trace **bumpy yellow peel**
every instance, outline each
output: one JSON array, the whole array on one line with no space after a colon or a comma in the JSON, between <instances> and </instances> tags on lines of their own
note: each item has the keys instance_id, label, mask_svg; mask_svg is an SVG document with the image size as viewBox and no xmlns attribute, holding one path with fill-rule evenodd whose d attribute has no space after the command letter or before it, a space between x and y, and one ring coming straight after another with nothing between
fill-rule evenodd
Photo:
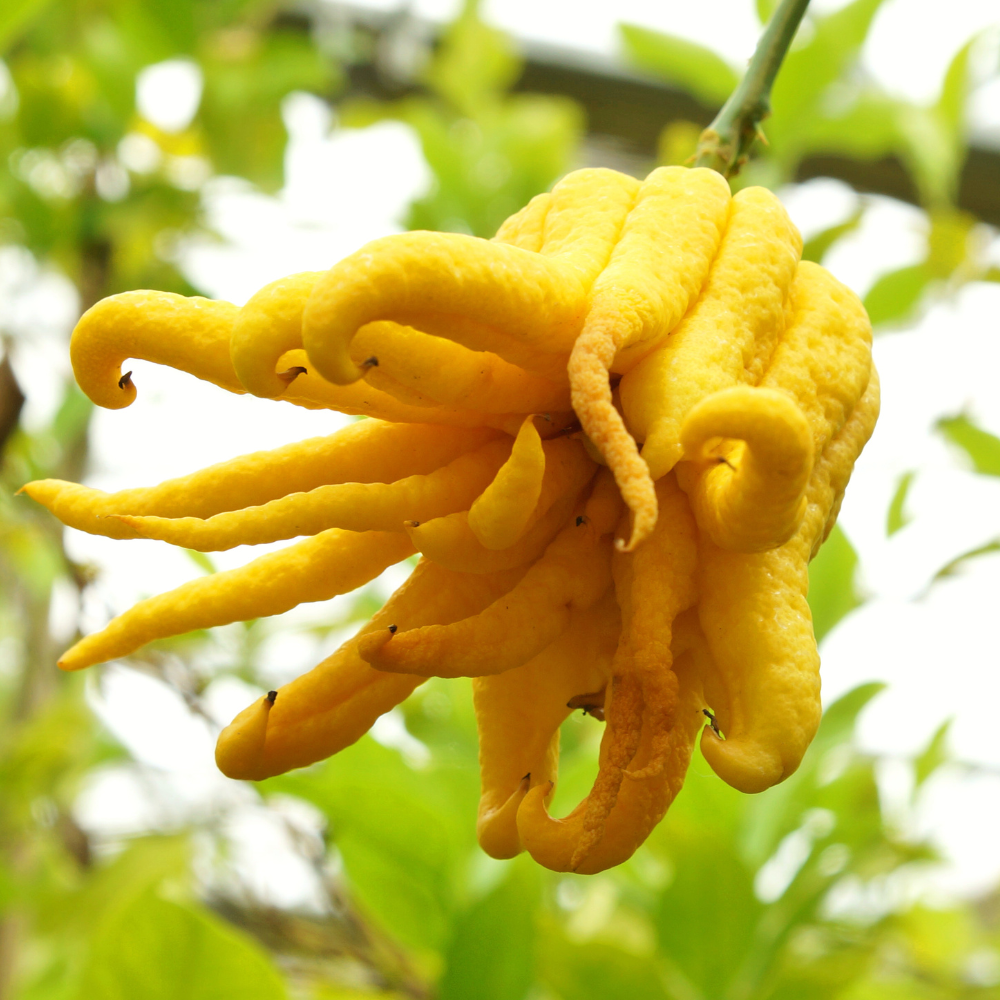
<instances>
[{"instance_id":1,"label":"bumpy yellow peel","mask_svg":"<svg viewBox=\"0 0 1000 1000\"><path fill-rule=\"evenodd\" d=\"M307 535L305 540L141 602L63 654L65 670L128 656L153 639L289 609L353 589L417 551L423 555L413 572L370 622L313 670L258 698L220 734L216 763L231 777L257 780L315 762L354 742L428 676L471 676L479 734L482 787L477 832L483 850L500 859L525 851L554 870L594 873L630 858L678 795L699 732L705 758L723 779L745 792L761 791L796 770L820 719L818 658L807 599L809 562L834 524L855 461L874 426L879 404L868 319L857 297L816 264L800 261L801 238L774 194L751 186L734 195L713 171L670 166L641 181L604 168L574 171L507 220L492 241L451 233L405 233L376 240L325 271L289 275L263 288L243 306L144 290L114 296L87 310L72 337L71 356L79 384L96 403L113 409L130 405L137 392L121 364L131 358L168 364L234 392L367 418L328 436L242 457L156 486L110 494L50 479L23 488L69 526L119 539L147 536L206 551ZM576 708L607 721L591 792L564 818L548 812L558 775L559 725Z\"/></svg>"}]
</instances>

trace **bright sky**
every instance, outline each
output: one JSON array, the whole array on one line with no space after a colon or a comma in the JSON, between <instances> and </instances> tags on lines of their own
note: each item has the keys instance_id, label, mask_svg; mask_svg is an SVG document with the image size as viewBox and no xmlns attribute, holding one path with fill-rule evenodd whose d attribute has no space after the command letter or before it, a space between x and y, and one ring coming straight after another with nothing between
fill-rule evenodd
<instances>
[{"instance_id":1,"label":"bright sky","mask_svg":"<svg viewBox=\"0 0 1000 1000\"><path fill-rule=\"evenodd\" d=\"M1000 751L982 709L1000 697L995 621L1000 557L983 558L952 580L929 586L934 573L955 555L1000 535L1000 481L974 476L932 430L938 417L966 410L1000 433L1000 399L994 383L1000 366L1000 285L970 285L953 301L936 303L913 331L881 336L874 351L883 382L883 415L875 436L858 465L839 520L860 553L869 602L842 622L822 646L826 700L872 678L891 684L862 716L863 744L887 755L882 790L894 802L906 793L907 771L893 761L920 748L943 719L953 716L952 747L965 764L932 778L914 823L933 832L953 862L934 885L942 891L972 891L1000 878ZM226 241L189 244L183 251L184 271L206 294L241 302L268 280L293 271L324 268L370 239L396 230L405 206L428 182L416 139L403 125L384 124L362 131L330 130L330 115L318 100L299 94L285 105L290 138L286 189L273 199L228 179L211 180L203 190L208 217ZM253 794L217 774L212 763L213 734L160 684L122 669L110 668L94 701L106 722L153 771L142 780L118 770L96 784L80 806L85 822L124 830L149 822L153 802L164 823L240 801L248 862L258 851L275 875L262 889L277 901L309 900L310 883L293 858L273 864L282 831L255 812ZM248 397L235 397L178 373L135 362L138 401L127 411L99 411L94 419L92 484L106 490L148 484L242 453L333 430L344 418ZM486 7L493 20L523 37L613 55L618 18L660 27L713 45L737 64L750 54L758 31L751 4L742 0L620 0L614 4L495 0ZM996 1L952 0L945 19L933 0L887 0L866 51L867 68L890 90L930 100L951 55L973 33L997 17ZM66 363L63 337L76 308L71 291L57 277L39 273L23 254L0 251L0 324L21 335L15 365L30 395L27 419L40 424L51 410ZM182 552L156 542L119 542L70 531L71 554L103 567L84 612L94 628L139 597L169 589L198 572ZM832 271L862 295L878 274L915 260L923 239L923 216L915 208L872 198L862 228L827 258ZM147 72L139 92L147 113L182 126L198 102L198 81L183 62ZM818 181L782 192L789 210L806 235L848 215L857 201L853 192L837 182ZM294 632L265 646L265 661L275 684L307 670L331 645ZM890 539L885 538L886 509L900 473L917 470L909 506L913 521ZM210 688L207 701L223 723L256 693L228 680ZM320 620L336 611L333 603L302 608L283 617L291 625ZM430 17L446 17L456 5L445 0L417 0L413 9ZM241 564L261 552L238 549L215 558L222 568ZM56 604L53 620L69 620L73 609ZM392 741L392 719L379 732ZM150 780L163 795L150 796Z\"/></svg>"}]
</instances>

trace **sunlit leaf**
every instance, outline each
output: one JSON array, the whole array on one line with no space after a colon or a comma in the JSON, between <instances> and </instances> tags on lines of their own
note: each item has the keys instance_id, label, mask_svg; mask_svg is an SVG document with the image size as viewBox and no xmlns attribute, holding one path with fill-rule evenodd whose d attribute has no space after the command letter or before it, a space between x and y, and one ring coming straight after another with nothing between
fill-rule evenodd
<instances>
[{"instance_id":1,"label":"sunlit leaf","mask_svg":"<svg viewBox=\"0 0 1000 1000\"><path fill-rule=\"evenodd\" d=\"M931 274L926 264L921 263L907 266L883 275L876 280L864 298L864 306L869 315L873 326L903 321L910 316L920 301L931 278Z\"/></svg>"},{"instance_id":2,"label":"sunlit leaf","mask_svg":"<svg viewBox=\"0 0 1000 1000\"><path fill-rule=\"evenodd\" d=\"M483 22L478 15L478 0L465 0L460 16L448 26L442 39L438 55L427 68L425 78L430 88L463 113L474 118L485 102L492 102L515 81L521 70L521 64L507 35Z\"/></svg>"},{"instance_id":3,"label":"sunlit leaf","mask_svg":"<svg viewBox=\"0 0 1000 1000\"><path fill-rule=\"evenodd\" d=\"M948 207L931 210L931 226L928 238L928 257L926 263L929 270L934 277L944 279L948 278L968 259L970 244L970 237L977 224L977 220L971 214Z\"/></svg>"},{"instance_id":4,"label":"sunlit leaf","mask_svg":"<svg viewBox=\"0 0 1000 1000\"><path fill-rule=\"evenodd\" d=\"M948 440L962 450L971 461L976 473L992 476L1000 476L1000 438L980 428L967 415L961 414L956 416L940 418L936 426Z\"/></svg>"},{"instance_id":5,"label":"sunlit leaf","mask_svg":"<svg viewBox=\"0 0 1000 1000\"><path fill-rule=\"evenodd\" d=\"M911 518L906 509L906 499L917 472L911 470L902 474L899 479L887 512L886 531L887 536L891 536L904 527L910 522Z\"/></svg>"},{"instance_id":6,"label":"sunlit leaf","mask_svg":"<svg viewBox=\"0 0 1000 1000\"><path fill-rule=\"evenodd\" d=\"M329 820L329 836L342 856L352 892L368 912L406 944L440 948L447 941L452 912L456 904L456 873L473 847L472 832L467 826L468 815L451 799L448 784L407 766L399 753L365 737L312 771L294 772L267 781L263 789L293 794L315 804ZM468 803L472 816L475 812L474 800Z\"/></svg>"},{"instance_id":7,"label":"sunlit leaf","mask_svg":"<svg viewBox=\"0 0 1000 1000\"><path fill-rule=\"evenodd\" d=\"M821 753L836 744L849 739L856 725L859 714L869 702L885 689L886 685L880 682L869 682L853 688L827 707L825 712L814 744L816 754Z\"/></svg>"},{"instance_id":8,"label":"sunlit leaf","mask_svg":"<svg viewBox=\"0 0 1000 1000\"><path fill-rule=\"evenodd\" d=\"M1000 551L1000 539L972 548L951 560L938 570L933 579L935 581L953 576L969 561L985 555L990 555Z\"/></svg>"},{"instance_id":9,"label":"sunlit leaf","mask_svg":"<svg viewBox=\"0 0 1000 1000\"><path fill-rule=\"evenodd\" d=\"M773 115L766 127L779 156L798 147L800 130L808 134L808 123L812 117L820 117L817 104L828 87L837 80L856 57L867 35L868 29L883 0L855 0L833 14L812 19L813 35L803 44L792 48L777 75L772 92Z\"/></svg>"},{"instance_id":10,"label":"sunlit leaf","mask_svg":"<svg viewBox=\"0 0 1000 1000\"><path fill-rule=\"evenodd\" d=\"M661 948L688 980L697 986L705 996L724 995L754 943L753 930L761 914L762 906L754 894L753 873L736 853L736 845L732 840L688 828L682 831L674 827L671 838L671 853L674 870L673 879L662 894L657 920L657 931ZM700 905L692 906L693 900L700 900Z\"/></svg>"},{"instance_id":11,"label":"sunlit leaf","mask_svg":"<svg viewBox=\"0 0 1000 1000\"><path fill-rule=\"evenodd\" d=\"M808 600L812 613L814 630L817 640L821 640L843 617L863 602L857 591L855 581L858 562L857 556L850 542L839 526L835 526L809 567L809 587Z\"/></svg>"},{"instance_id":12,"label":"sunlit leaf","mask_svg":"<svg viewBox=\"0 0 1000 1000\"><path fill-rule=\"evenodd\" d=\"M663 984L663 975L656 960L652 956L638 955L602 941L572 942L552 929L541 939L539 961L542 979L552 992L562 1000L671 1000Z\"/></svg>"},{"instance_id":13,"label":"sunlit leaf","mask_svg":"<svg viewBox=\"0 0 1000 1000\"><path fill-rule=\"evenodd\" d=\"M621 24L619 28L627 55L633 64L690 93L707 105L722 105L739 81L739 75L728 63L710 49L682 38L632 24Z\"/></svg>"},{"instance_id":14,"label":"sunlit leaf","mask_svg":"<svg viewBox=\"0 0 1000 1000\"><path fill-rule=\"evenodd\" d=\"M964 135L966 106L970 88L969 59L971 50L980 37L976 35L964 44L953 57L945 74L941 92L935 107L937 113L947 128L957 140Z\"/></svg>"},{"instance_id":15,"label":"sunlit leaf","mask_svg":"<svg viewBox=\"0 0 1000 1000\"><path fill-rule=\"evenodd\" d=\"M17 34L30 19L40 13L46 6L50 4L52 0L5 0L0 7L0 53L4 52L9 44L15 39Z\"/></svg>"},{"instance_id":16,"label":"sunlit leaf","mask_svg":"<svg viewBox=\"0 0 1000 1000\"><path fill-rule=\"evenodd\" d=\"M687 120L677 120L666 125L661 131L657 145L657 164L662 165L690 165L696 153L698 143L702 130L701 126Z\"/></svg>"},{"instance_id":17,"label":"sunlit leaf","mask_svg":"<svg viewBox=\"0 0 1000 1000\"><path fill-rule=\"evenodd\" d=\"M778 4L778 0L756 0L755 6L758 18L762 24L766 24L772 15Z\"/></svg>"},{"instance_id":18,"label":"sunlit leaf","mask_svg":"<svg viewBox=\"0 0 1000 1000\"><path fill-rule=\"evenodd\" d=\"M188 882L191 851L187 836L150 836L136 839L118 857L96 869L84 885L71 895L65 896L43 916L42 929L64 934L70 931L88 934L102 921L113 918L139 896L151 890L156 890L167 880L182 884Z\"/></svg>"},{"instance_id":19,"label":"sunlit leaf","mask_svg":"<svg viewBox=\"0 0 1000 1000\"><path fill-rule=\"evenodd\" d=\"M214 562L206 553L191 549L183 549L186 556L203 572L207 574L215 573L217 569Z\"/></svg>"},{"instance_id":20,"label":"sunlit leaf","mask_svg":"<svg viewBox=\"0 0 1000 1000\"><path fill-rule=\"evenodd\" d=\"M245 1000L284 1000L287 994L281 977L260 946L204 909L170 902L147 890L100 928L92 943L79 994L79 1000L222 1000L235 996Z\"/></svg>"},{"instance_id":21,"label":"sunlit leaf","mask_svg":"<svg viewBox=\"0 0 1000 1000\"><path fill-rule=\"evenodd\" d=\"M445 971L439 987L438 1000L520 1000L527 995L534 979L535 943L536 939L535 916L540 900L541 880L539 869L527 858L522 857L511 865L506 877L497 888L456 917L454 935L445 953Z\"/></svg>"},{"instance_id":22,"label":"sunlit leaf","mask_svg":"<svg viewBox=\"0 0 1000 1000\"><path fill-rule=\"evenodd\" d=\"M914 775L917 789L943 764L949 759L948 740L949 731L953 720L948 719L938 727L927 745L914 760Z\"/></svg>"},{"instance_id":23,"label":"sunlit leaf","mask_svg":"<svg viewBox=\"0 0 1000 1000\"><path fill-rule=\"evenodd\" d=\"M863 213L863 208L858 208L848 219L824 230L812 237L804 244L802 252L802 259L818 263L822 262L823 258L832 245L844 236L854 232L859 227Z\"/></svg>"}]
</instances>

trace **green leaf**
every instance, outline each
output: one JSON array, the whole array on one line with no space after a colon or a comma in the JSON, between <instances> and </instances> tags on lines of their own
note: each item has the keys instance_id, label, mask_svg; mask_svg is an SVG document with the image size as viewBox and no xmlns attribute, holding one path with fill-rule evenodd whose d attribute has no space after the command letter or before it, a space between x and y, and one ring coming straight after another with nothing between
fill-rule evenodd
<instances>
[{"instance_id":1,"label":"green leaf","mask_svg":"<svg viewBox=\"0 0 1000 1000\"><path fill-rule=\"evenodd\" d=\"M163 900L151 890L140 895L97 931L82 979L78 1000L227 1000L235 996L243 1000L285 1000L287 994L280 975L260 946L203 908Z\"/></svg>"},{"instance_id":2,"label":"green leaf","mask_svg":"<svg viewBox=\"0 0 1000 1000\"><path fill-rule=\"evenodd\" d=\"M217 572L217 568L212 559L203 552L192 549L185 548L183 550L186 556L200 569L207 574L213 574Z\"/></svg>"},{"instance_id":3,"label":"green leaf","mask_svg":"<svg viewBox=\"0 0 1000 1000\"><path fill-rule=\"evenodd\" d=\"M972 48L979 38L978 34L969 39L955 55L949 65L945 75L940 95L936 104L935 110L946 127L958 141L965 135L965 111L970 88L969 57Z\"/></svg>"},{"instance_id":4,"label":"green leaf","mask_svg":"<svg viewBox=\"0 0 1000 1000\"><path fill-rule=\"evenodd\" d=\"M705 997L724 996L743 962L754 947L754 931L763 909L754 892L754 873L738 855L734 838L687 826L672 829L670 838L674 877L662 894L656 918L657 933L662 950L689 981L699 988Z\"/></svg>"},{"instance_id":5,"label":"green leaf","mask_svg":"<svg viewBox=\"0 0 1000 1000\"><path fill-rule=\"evenodd\" d=\"M562 1000L668 1000L668 995L662 984L662 974L653 956L638 955L602 941L572 942L553 928L543 936L540 948L539 963L542 979L551 992L544 995L558 996Z\"/></svg>"},{"instance_id":6,"label":"green leaf","mask_svg":"<svg viewBox=\"0 0 1000 1000\"><path fill-rule=\"evenodd\" d=\"M366 910L407 944L438 949L445 945L450 929L459 871L474 848L473 829L467 818L475 815L475 787L473 783L469 802L450 800L448 784L441 772L416 771L406 765L399 754L365 737L313 770L290 773L267 781L261 790L293 794L315 804L330 821L329 835L342 856L352 892Z\"/></svg>"},{"instance_id":7,"label":"green leaf","mask_svg":"<svg viewBox=\"0 0 1000 1000\"><path fill-rule=\"evenodd\" d=\"M789 52L776 78L772 92L773 116L765 127L779 157L793 155L807 134L810 118L823 118L822 110L817 106L828 87L839 79L856 57L867 35L868 29L883 0L856 0L827 17L811 19L814 31L811 40Z\"/></svg>"},{"instance_id":8,"label":"green leaf","mask_svg":"<svg viewBox=\"0 0 1000 1000\"><path fill-rule=\"evenodd\" d=\"M761 24L766 24L770 19L778 4L778 0L756 0L756 13Z\"/></svg>"},{"instance_id":9,"label":"green leaf","mask_svg":"<svg viewBox=\"0 0 1000 1000\"><path fill-rule=\"evenodd\" d=\"M826 109L820 113L810 114L806 120L798 123L793 152L800 157L808 153L835 154L855 159L877 159L895 153L900 145L899 126L900 102L881 93L862 91L847 108L835 114Z\"/></svg>"},{"instance_id":10,"label":"green leaf","mask_svg":"<svg viewBox=\"0 0 1000 1000\"><path fill-rule=\"evenodd\" d=\"M499 886L456 918L454 936L445 955L446 967L439 989L438 1000L521 1000L527 993L534 979L535 911L540 901L541 887L539 869L526 857L522 856L511 865L507 876Z\"/></svg>"},{"instance_id":11,"label":"green leaf","mask_svg":"<svg viewBox=\"0 0 1000 1000\"><path fill-rule=\"evenodd\" d=\"M915 786L919 788L942 764L946 763L950 756L947 745L948 734L953 720L948 719L936 730L928 744L914 760Z\"/></svg>"},{"instance_id":12,"label":"green leaf","mask_svg":"<svg viewBox=\"0 0 1000 1000\"><path fill-rule=\"evenodd\" d=\"M809 587L808 600L812 612L814 631L819 642L841 619L864 601L856 590L855 580L858 558L849 540L839 527L835 526L809 567Z\"/></svg>"},{"instance_id":13,"label":"green leaf","mask_svg":"<svg viewBox=\"0 0 1000 1000\"><path fill-rule=\"evenodd\" d=\"M437 55L426 71L425 78L431 89L468 117L475 117L485 103L489 104L514 83L520 73L522 64L506 34L484 23L478 16L478 0L466 0L461 13L446 29Z\"/></svg>"},{"instance_id":14,"label":"green leaf","mask_svg":"<svg viewBox=\"0 0 1000 1000\"><path fill-rule=\"evenodd\" d=\"M873 698L886 689L887 685L881 682L869 682L853 688L826 708L815 742L816 752L821 752L850 739L856 726L858 716L862 710Z\"/></svg>"},{"instance_id":15,"label":"green leaf","mask_svg":"<svg viewBox=\"0 0 1000 1000\"><path fill-rule=\"evenodd\" d=\"M905 505L909 490L917 473L911 470L902 474L899 479L887 513L886 534L890 537L910 522L911 518L906 511Z\"/></svg>"},{"instance_id":16,"label":"green leaf","mask_svg":"<svg viewBox=\"0 0 1000 1000\"><path fill-rule=\"evenodd\" d=\"M10 44L15 41L18 33L28 22L31 18L39 14L44 8L50 4L52 0L5 0L0 7L0 53L5 52Z\"/></svg>"},{"instance_id":17,"label":"green leaf","mask_svg":"<svg viewBox=\"0 0 1000 1000\"><path fill-rule=\"evenodd\" d=\"M978 427L965 415L941 418L937 423L937 427L949 441L964 451L971 461L976 472L991 476L1000 476L1000 438Z\"/></svg>"},{"instance_id":18,"label":"green leaf","mask_svg":"<svg viewBox=\"0 0 1000 1000\"><path fill-rule=\"evenodd\" d=\"M703 103L714 107L723 104L739 81L739 74L724 60L710 49L681 38L631 24L620 24L619 28L628 57L637 66L692 94Z\"/></svg>"},{"instance_id":19,"label":"green leaf","mask_svg":"<svg viewBox=\"0 0 1000 1000\"><path fill-rule=\"evenodd\" d=\"M1000 538L981 546L976 547L961 554L950 561L937 571L932 582L955 575L965 562L986 555L1000 551Z\"/></svg>"},{"instance_id":20,"label":"green leaf","mask_svg":"<svg viewBox=\"0 0 1000 1000\"><path fill-rule=\"evenodd\" d=\"M823 258L832 245L844 236L856 230L860 224L863 214L863 209L859 207L850 218L845 221L832 226L810 238L803 246L802 259L821 264Z\"/></svg>"},{"instance_id":21,"label":"green leaf","mask_svg":"<svg viewBox=\"0 0 1000 1000\"><path fill-rule=\"evenodd\" d=\"M910 316L920 301L931 277L927 264L921 263L901 268L883 275L875 281L863 301L873 326L901 322Z\"/></svg>"}]
</instances>

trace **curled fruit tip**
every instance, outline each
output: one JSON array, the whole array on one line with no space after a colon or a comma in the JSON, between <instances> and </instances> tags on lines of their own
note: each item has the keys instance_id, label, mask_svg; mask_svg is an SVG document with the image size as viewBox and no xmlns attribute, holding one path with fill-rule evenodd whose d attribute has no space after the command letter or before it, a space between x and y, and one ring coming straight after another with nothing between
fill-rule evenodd
<instances>
[{"instance_id":1,"label":"curled fruit tip","mask_svg":"<svg viewBox=\"0 0 1000 1000\"><path fill-rule=\"evenodd\" d=\"M277 377L289 385L300 375L307 374L307 369L302 366L293 366L283 372L277 373Z\"/></svg>"},{"instance_id":2,"label":"curled fruit tip","mask_svg":"<svg viewBox=\"0 0 1000 1000\"><path fill-rule=\"evenodd\" d=\"M377 367L379 364L378 358L375 356L371 356L364 361L361 366L363 368Z\"/></svg>"},{"instance_id":3,"label":"curled fruit tip","mask_svg":"<svg viewBox=\"0 0 1000 1000\"><path fill-rule=\"evenodd\" d=\"M418 528L421 522L414 520L407 520L403 522L405 528L412 529Z\"/></svg>"},{"instance_id":4,"label":"curled fruit tip","mask_svg":"<svg viewBox=\"0 0 1000 1000\"><path fill-rule=\"evenodd\" d=\"M272 690L267 692L266 699L269 705L273 705L276 699L277 694L277 690Z\"/></svg>"},{"instance_id":5,"label":"curled fruit tip","mask_svg":"<svg viewBox=\"0 0 1000 1000\"><path fill-rule=\"evenodd\" d=\"M388 626L388 630L391 634L395 634L398 628L398 626L394 624L392 624Z\"/></svg>"},{"instance_id":6,"label":"curled fruit tip","mask_svg":"<svg viewBox=\"0 0 1000 1000\"><path fill-rule=\"evenodd\" d=\"M119 388L125 390L131 383L132 370L124 373L118 381Z\"/></svg>"},{"instance_id":7,"label":"curled fruit tip","mask_svg":"<svg viewBox=\"0 0 1000 1000\"><path fill-rule=\"evenodd\" d=\"M566 707L574 710L580 708L584 715L590 715L599 721L605 721L604 703L605 699L605 690L602 690L575 696L568 701Z\"/></svg>"}]
</instances>

